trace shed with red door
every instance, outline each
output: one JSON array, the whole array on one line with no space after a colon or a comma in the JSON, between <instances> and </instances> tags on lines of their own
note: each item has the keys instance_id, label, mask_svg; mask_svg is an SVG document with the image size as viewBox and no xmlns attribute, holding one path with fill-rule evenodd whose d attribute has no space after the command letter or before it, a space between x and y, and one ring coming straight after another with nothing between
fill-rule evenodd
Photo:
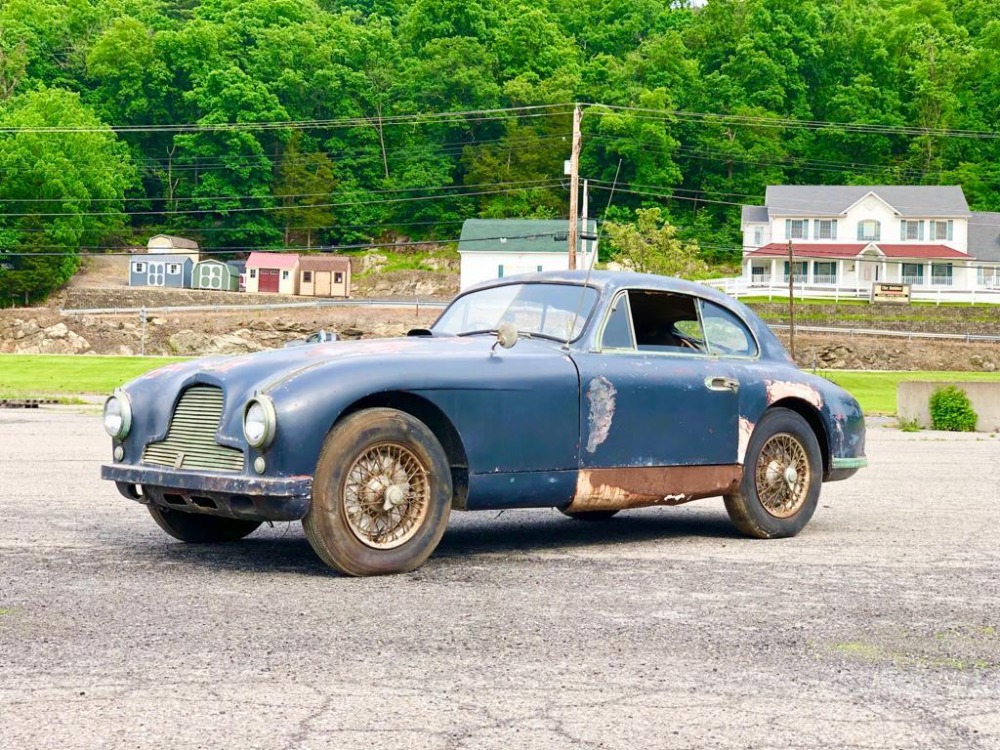
<instances>
[{"instance_id":1,"label":"shed with red door","mask_svg":"<svg viewBox=\"0 0 1000 750\"><path fill-rule=\"evenodd\" d=\"M300 259L298 255L293 254L262 252L252 252L247 260L246 267L246 293L268 293L293 295L298 294L299 286L299 267Z\"/></svg>"}]
</instances>

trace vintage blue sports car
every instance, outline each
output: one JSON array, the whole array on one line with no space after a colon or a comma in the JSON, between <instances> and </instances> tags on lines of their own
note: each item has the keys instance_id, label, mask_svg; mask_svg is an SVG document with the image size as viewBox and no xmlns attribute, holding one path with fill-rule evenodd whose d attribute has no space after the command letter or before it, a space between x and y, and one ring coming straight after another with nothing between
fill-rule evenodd
<instances>
[{"instance_id":1,"label":"vintage blue sports car","mask_svg":"<svg viewBox=\"0 0 1000 750\"><path fill-rule=\"evenodd\" d=\"M101 469L125 497L143 503L165 532L188 543L242 539L265 521L302 520L309 542L324 562L349 575L371 575L413 570L430 556L444 533L451 510L553 507L578 520L606 519L623 509L679 503L719 495L739 531L758 538L794 536L816 510L821 482L845 479L865 465L863 415L856 400L830 381L799 371L770 330L743 305L703 285L640 274L561 272L500 279L468 289L452 302L429 330L412 330L406 338L335 342L233 357L213 357L165 367L132 381L106 400L103 425L113 440L113 461Z\"/></svg>"}]
</instances>

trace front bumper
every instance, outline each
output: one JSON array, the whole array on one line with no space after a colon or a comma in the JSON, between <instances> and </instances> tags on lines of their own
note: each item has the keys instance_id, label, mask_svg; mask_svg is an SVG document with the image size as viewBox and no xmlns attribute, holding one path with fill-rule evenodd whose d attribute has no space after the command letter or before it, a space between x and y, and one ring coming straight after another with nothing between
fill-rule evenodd
<instances>
[{"instance_id":1,"label":"front bumper","mask_svg":"<svg viewBox=\"0 0 1000 750\"><path fill-rule=\"evenodd\" d=\"M312 476L274 477L255 477L174 470L145 466L106 464L101 466L101 478L115 482L120 493L127 498L146 504L153 504L172 509L240 519L270 521L287 521L302 519L309 510L312 493Z\"/></svg>"}]
</instances>

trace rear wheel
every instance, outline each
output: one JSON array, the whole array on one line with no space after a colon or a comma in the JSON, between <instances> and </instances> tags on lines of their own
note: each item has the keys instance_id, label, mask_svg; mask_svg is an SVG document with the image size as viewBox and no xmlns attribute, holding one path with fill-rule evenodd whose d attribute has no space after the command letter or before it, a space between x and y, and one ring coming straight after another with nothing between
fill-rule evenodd
<instances>
[{"instance_id":1,"label":"rear wheel","mask_svg":"<svg viewBox=\"0 0 1000 750\"><path fill-rule=\"evenodd\" d=\"M446 454L434 434L418 419L394 409L376 408L357 412L336 425L324 442L314 478L312 505L302 522L309 542L322 560L345 574L359 576L405 572L417 568L433 553L445 530L450 512L452 493L451 473Z\"/></svg>"},{"instance_id":2,"label":"rear wheel","mask_svg":"<svg viewBox=\"0 0 1000 750\"><path fill-rule=\"evenodd\" d=\"M778 407L767 411L752 433L744 463L743 475L738 493L725 497L726 509L735 526L744 534L758 538L793 537L809 522L817 506L822 480L823 463L818 441L807 421L795 411Z\"/></svg>"},{"instance_id":3,"label":"rear wheel","mask_svg":"<svg viewBox=\"0 0 1000 750\"><path fill-rule=\"evenodd\" d=\"M241 520L184 512L147 504L149 513L162 530L178 540L190 543L212 543L236 541L249 535L260 526L262 522Z\"/></svg>"}]
</instances>

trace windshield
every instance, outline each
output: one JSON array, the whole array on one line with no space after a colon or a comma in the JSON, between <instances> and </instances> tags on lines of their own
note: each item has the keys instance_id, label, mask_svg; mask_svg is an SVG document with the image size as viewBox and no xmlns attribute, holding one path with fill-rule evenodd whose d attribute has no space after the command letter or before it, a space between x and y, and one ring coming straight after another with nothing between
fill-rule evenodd
<instances>
[{"instance_id":1,"label":"windshield","mask_svg":"<svg viewBox=\"0 0 1000 750\"><path fill-rule=\"evenodd\" d=\"M501 323L513 323L520 333L563 341L573 340L579 336L598 296L594 288L577 285L544 283L523 283L497 286L466 294L454 301L433 326L435 332L460 335L496 331Z\"/></svg>"}]
</instances>

